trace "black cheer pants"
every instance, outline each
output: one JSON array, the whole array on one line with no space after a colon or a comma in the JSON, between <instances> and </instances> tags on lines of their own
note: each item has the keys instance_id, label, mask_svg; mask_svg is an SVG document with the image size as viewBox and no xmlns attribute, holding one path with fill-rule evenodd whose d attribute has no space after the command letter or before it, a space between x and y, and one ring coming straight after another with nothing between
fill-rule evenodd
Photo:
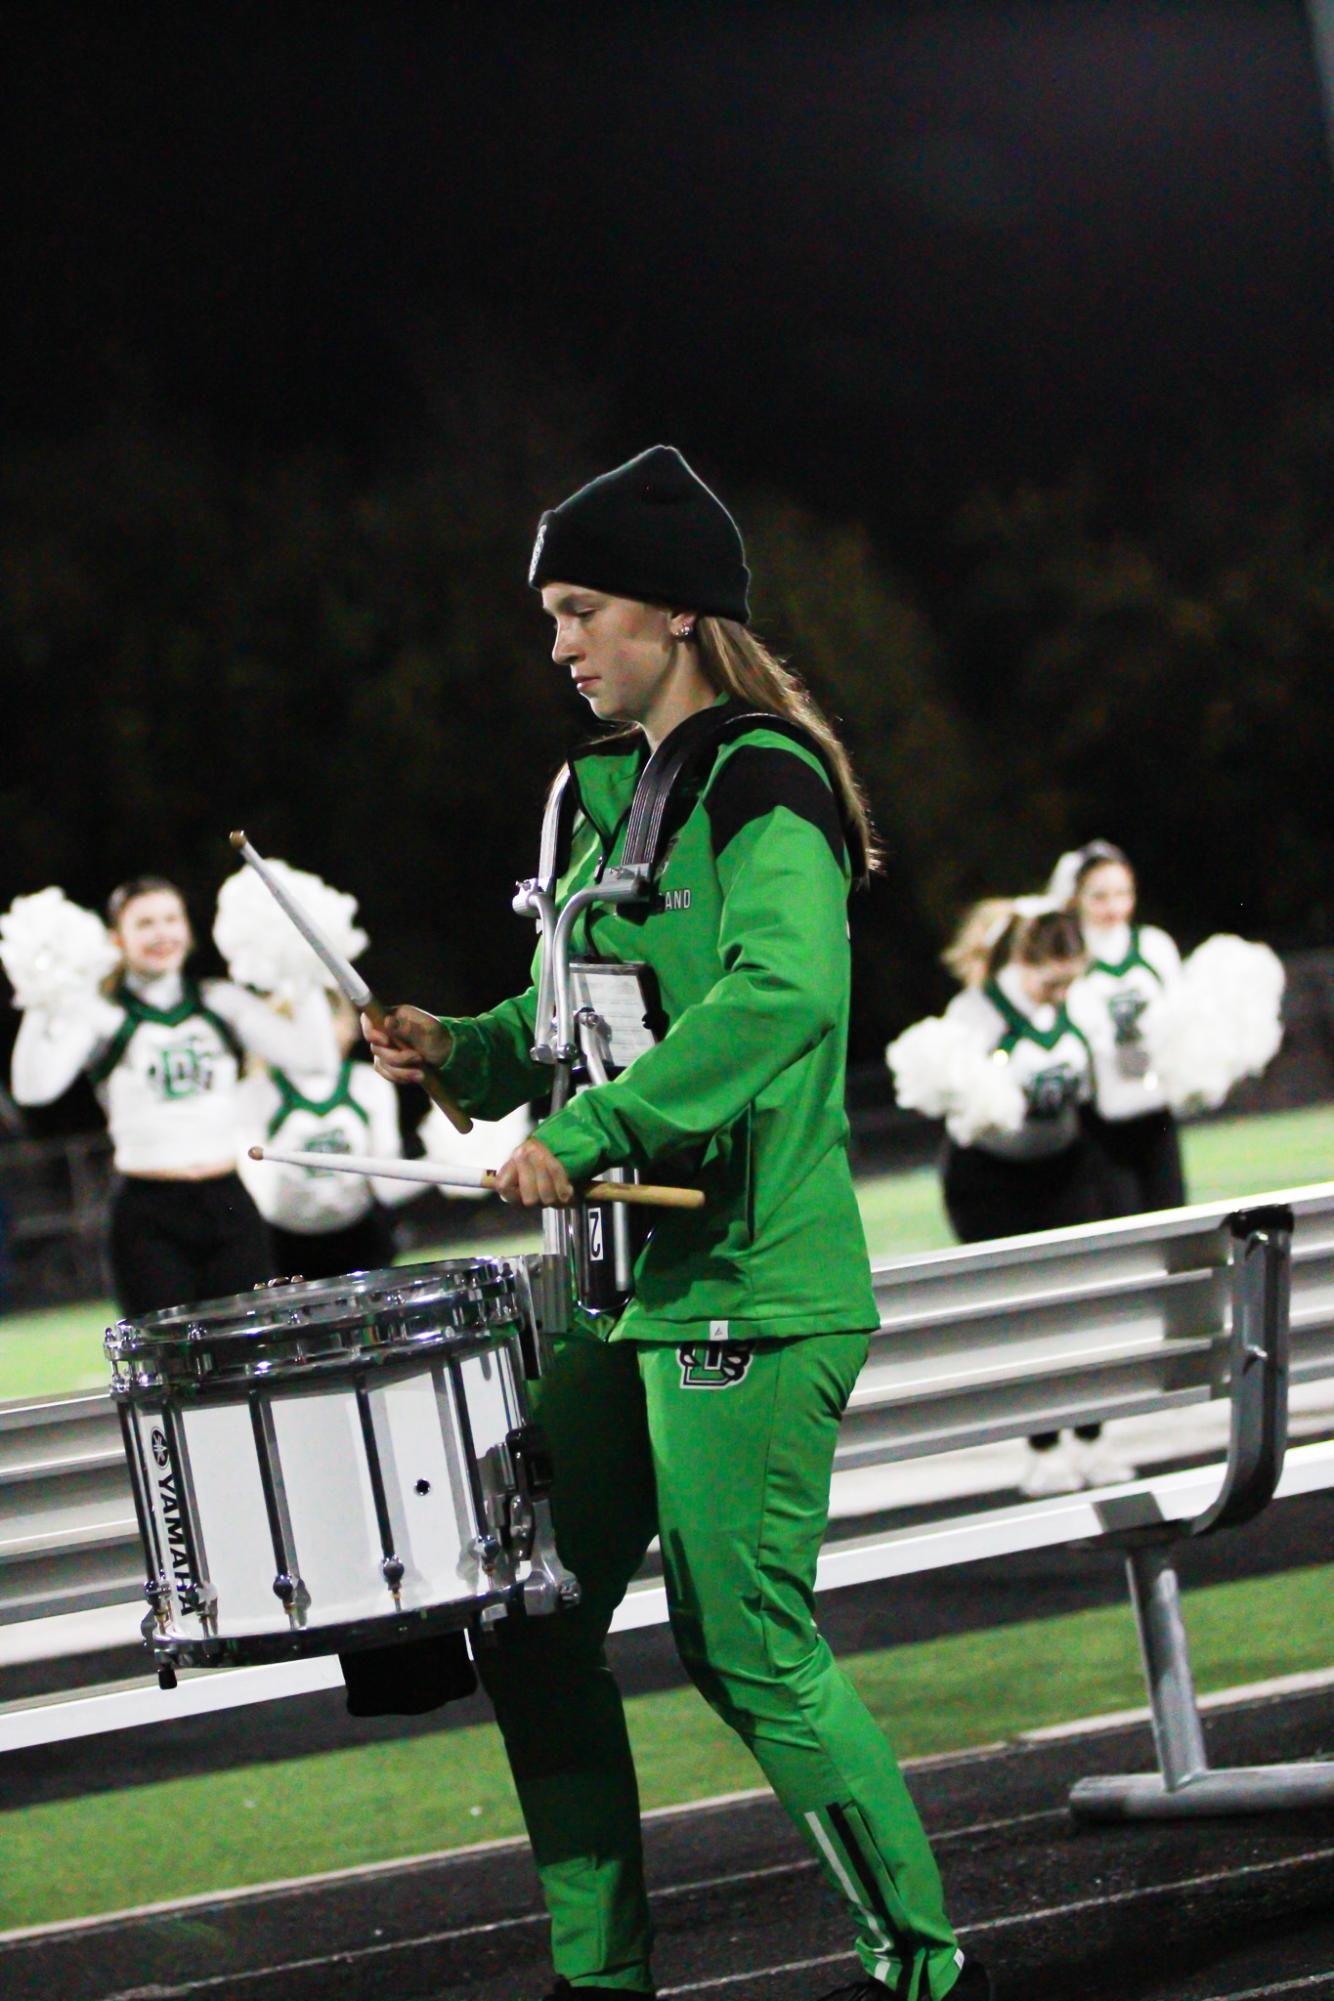
<instances>
[{"instance_id":1,"label":"black cheer pants","mask_svg":"<svg viewBox=\"0 0 1334 2001\"><path fill-rule=\"evenodd\" d=\"M1186 1200L1178 1127L1170 1111L1164 1107L1126 1120L1110 1121L1089 1113L1086 1123L1097 1155L1103 1194L1102 1214L1111 1218L1182 1206Z\"/></svg>"},{"instance_id":2,"label":"black cheer pants","mask_svg":"<svg viewBox=\"0 0 1334 2001\"><path fill-rule=\"evenodd\" d=\"M124 1176L112 1198L110 1251L116 1297L122 1316L133 1319L166 1307L242 1292L270 1278L274 1270L267 1229L237 1174L231 1173L203 1180L162 1180Z\"/></svg>"},{"instance_id":3,"label":"black cheer pants","mask_svg":"<svg viewBox=\"0 0 1334 2001\"><path fill-rule=\"evenodd\" d=\"M270 1226L275 1264L281 1275L315 1279L337 1276L354 1271L380 1270L393 1264L394 1247L392 1228L387 1213L377 1205L358 1221L340 1229L311 1233L300 1233Z\"/></svg>"},{"instance_id":4,"label":"black cheer pants","mask_svg":"<svg viewBox=\"0 0 1334 2001\"><path fill-rule=\"evenodd\" d=\"M948 1218L960 1242L977 1242L1097 1221L1103 1215L1099 1200L1099 1162L1089 1142L1082 1136L1059 1153L1034 1160L1006 1159L978 1147L962 1147L948 1140L941 1160L943 1192Z\"/></svg>"},{"instance_id":5,"label":"black cheer pants","mask_svg":"<svg viewBox=\"0 0 1334 2001\"><path fill-rule=\"evenodd\" d=\"M1061 1153L1034 1161L1013 1161L947 1141L942 1163L945 1206L954 1230L961 1241L971 1242L1099 1221L1106 1217L1102 1158L1086 1134L1086 1114L1079 1138ZM1039 1451L1056 1446L1059 1433L1049 1432L1032 1436L1028 1442ZM1078 1426L1076 1435L1089 1440L1100 1435L1101 1425Z\"/></svg>"}]
</instances>

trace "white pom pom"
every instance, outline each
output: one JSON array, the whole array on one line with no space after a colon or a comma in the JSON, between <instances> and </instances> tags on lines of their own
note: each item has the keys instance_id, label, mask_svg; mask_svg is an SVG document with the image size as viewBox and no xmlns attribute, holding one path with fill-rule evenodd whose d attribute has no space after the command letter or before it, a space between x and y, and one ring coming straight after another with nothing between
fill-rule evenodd
<instances>
[{"instance_id":1,"label":"white pom pom","mask_svg":"<svg viewBox=\"0 0 1334 2001\"><path fill-rule=\"evenodd\" d=\"M498 1170L532 1129L532 1117L528 1106L524 1105L497 1122L475 1121L469 1134L460 1134L438 1109L432 1106L418 1127L428 1157L437 1164L480 1172ZM489 1192L482 1189L442 1187L440 1191L445 1198L482 1199Z\"/></svg>"},{"instance_id":2,"label":"white pom pom","mask_svg":"<svg viewBox=\"0 0 1334 2001\"><path fill-rule=\"evenodd\" d=\"M1183 964L1180 979L1145 1012L1142 1029L1147 1054L1171 1106L1180 1112L1217 1108L1241 1078L1260 1074L1278 1050L1282 1038L1281 1003L1285 979L1281 962L1269 948L1224 933L1206 940Z\"/></svg>"},{"instance_id":3,"label":"white pom pom","mask_svg":"<svg viewBox=\"0 0 1334 2001\"><path fill-rule=\"evenodd\" d=\"M985 1133L1018 1131L1025 1120L1024 1096L1006 1063L985 1050L974 1036L957 1023L934 1016L912 1025L887 1047L886 1060L893 1074L899 1104L929 1116L945 1119L951 1136L961 1145L970 1145Z\"/></svg>"},{"instance_id":4,"label":"white pom pom","mask_svg":"<svg viewBox=\"0 0 1334 2001\"><path fill-rule=\"evenodd\" d=\"M245 866L221 885L212 935L234 981L288 1001L317 985L332 989L336 983L255 871ZM368 943L367 935L356 926L357 898L335 890L318 876L271 859L269 865L321 931L344 957L353 961Z\"/></svg>"},{"instance_id":5,"label":"white pom pom","mask_svg":"<svg viewBox=\"0 0 1334 2001\"><path fill-rule=\"evenodd\" d=\"M53 886L15 900L0 919L0 961L13 987L16 1007L57 1013L72 1000L94 994L100 981L117 968L121 960L100 917L68 900L61 889Z\"/></svg>"}]
</instances>

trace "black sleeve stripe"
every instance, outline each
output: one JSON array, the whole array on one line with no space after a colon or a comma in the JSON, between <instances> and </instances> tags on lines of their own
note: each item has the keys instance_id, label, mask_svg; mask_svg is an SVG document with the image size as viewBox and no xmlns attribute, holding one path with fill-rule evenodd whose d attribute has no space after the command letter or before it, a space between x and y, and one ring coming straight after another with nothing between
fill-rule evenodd
<instances>
[{"instance_id":1,"label":"black sleeve stripe","mask_svg":"<svg viewBox=\"0 0 1334 2001\"><path fill-rule=\"evenodd\" d=\"M838 806L827 780L798 754L769 746L743 746L730 756L709 787L704 801L710 820L715 855L720 854L746 825L782 806L817 829L827 841L838 867L845 866L845 842Z\"/></svg>"}]
</instances>

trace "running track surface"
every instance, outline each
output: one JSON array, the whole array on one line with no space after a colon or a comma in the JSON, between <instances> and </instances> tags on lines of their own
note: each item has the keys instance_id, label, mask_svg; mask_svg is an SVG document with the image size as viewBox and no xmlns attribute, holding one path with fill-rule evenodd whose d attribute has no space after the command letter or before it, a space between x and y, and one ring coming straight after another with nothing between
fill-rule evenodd
<instances>
[{"instance_id":1,"label":"running track surface","mask_svg":"<svg viewBox=\"0 0 1334 2001\"><path fill-rule=\"evenodd\" d=\"M990 1962L1009 2001L1334 2001L1334 1813L1077 1829L1064 1807L1068 1785L1079 1776L1152 1767L1149 1731L1136 1723L1002 1747L916 1765L912 1783L944 1870L952 1914L965 1943ZM506 1844L428 1862L256 1893L0 1943L0 1991L8 2001L373 2001L538 2001L550 1985L536 1881L522 1846ZM661 1996L726 2001L807 2001L855 1974L842 1916L786 1819L768 1797L745 1798L652 1817L646 1827ZM1248 1701L1207 1715L1206 1736L1213 1765L1334 1756L1334 1689Z\"/></svg>"}]
</instances>

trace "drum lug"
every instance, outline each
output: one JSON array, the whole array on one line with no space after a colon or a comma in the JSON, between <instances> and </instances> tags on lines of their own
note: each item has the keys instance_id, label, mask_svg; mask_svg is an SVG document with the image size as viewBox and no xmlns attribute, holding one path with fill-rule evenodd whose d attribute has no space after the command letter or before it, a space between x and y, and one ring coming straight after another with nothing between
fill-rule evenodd
<instances>
[{"instance_id":1,"label":"drum lug","mask_svg":"<svg viewBox=\"0 0 1334 2001\"><path fill-rule=\"evenodd\" d=\"M385 1556L380 1566L382 1574L389 1589L397 1600L405 1571L405 1564L394 1553Z\"/></svg>"},{"instance_id":2,"label":"drum lug","mask_svg":"<svg viewBox=\"0 0 1334 2001\"><path fill-rule=\"evenodd\" d=\"M503 1552L503 1546L498 1536L494 1532L488 1531L473 1537L472 1548L481 1568L489 1575L494 1572Z\"/></svg>"},{"instance_id":3,"label":"drum lug","mask_svg":"<svg viewBox=\"0 0 1334 2001\"><path fill-rule=\"evenodd\" d=\"M206 1625L216 1621L218 1595L216 1589L205 1579L188 1586L181 1594L182 1610L198 1615Z\"/></svg>"},{"instance_id":4,"label":"drum lug","mask_svg":"<svg viewBox=\"0 0 1334 2001\"><path fill-rule=\"evenodd\" d=\"M299 1575L280 1572L274 1579L272 1588L291 1620L298 1626L304 1626L306 1613L311 1603L310 1593Z\"/></svg>"},{"instance_id":5,"label":"drum lug","mask_svg":"<svg viewBox=\"0 0 1334 2001\"><path fill-rule=\"evenodd\" d=\"M142 1594L151 1608L142 1621L140 1629L146 1643L151 1643L156 1632L165 1632L169 1622L170 1594L165 1576L145 1581Z\"/></svg>"},{"instance_id":6,"label":"drum lug","mask_svg":"<svg viewBox=\"0 0 1334 2001\"><path fill-rule=\"evenodd\" d=\"M514 1518L515 1501L511 1490L498 1495L487 1497L487 1517L489 1526L477 1540L477 1552L480 1565L494 1587L503 1590L510 1590L515 1582L515 1561L523 1555L516 1537Z\"/></svg>"}]
</instances>

